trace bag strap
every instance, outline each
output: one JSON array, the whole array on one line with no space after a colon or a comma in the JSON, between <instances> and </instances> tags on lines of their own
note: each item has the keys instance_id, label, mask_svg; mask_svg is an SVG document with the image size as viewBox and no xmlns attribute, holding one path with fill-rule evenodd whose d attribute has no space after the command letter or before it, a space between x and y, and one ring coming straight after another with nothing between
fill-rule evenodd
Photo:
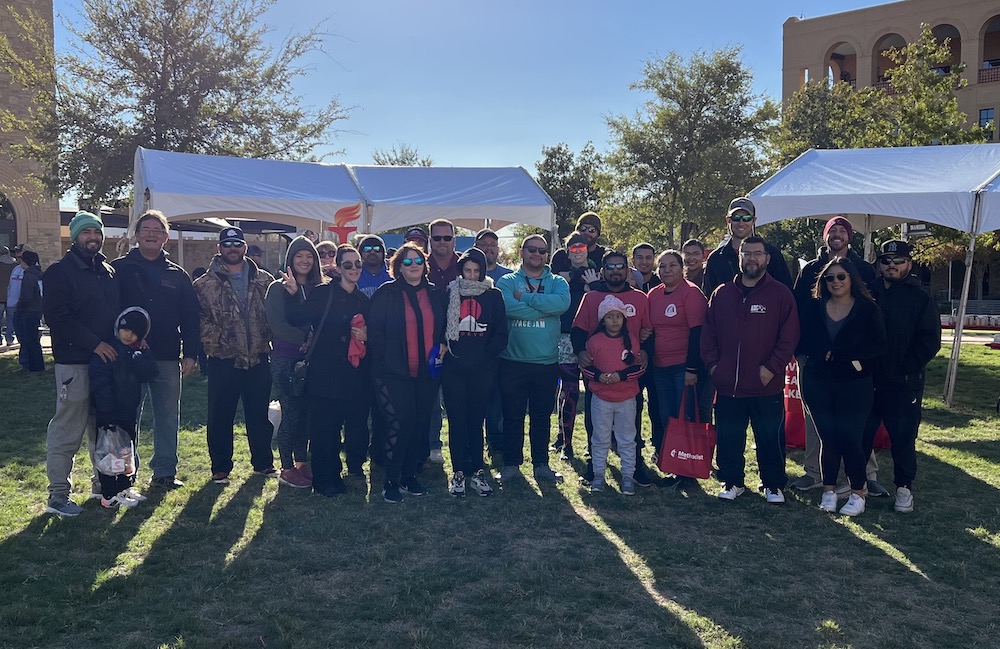
<instances>
[{"instance_id":1,"label":"bag strap","mask_svg":"<svg viewBox=\"0 0 1000 649\"><path fill-rule=\"evenodd\" d=\"M695 396L696 402L696 406L694 409L694 423L701 424L699 409L697 406L697 384L693 386L684 386L680 403L679 416L678 418L682 421L686 421L686 399L689 388L691 389Z\"/></svg>"},{"instance_id":2,"label":"bag strap","mask_svg":"<svg viewBox=\"0 0 1000 649\"><path fill-rule=\"evenodd\" d=\"M329 296L320 322L318 326L314 331L313 341L306 353L305 360L307 365L310 361L311 357L317 345L318 337L326 321L332 302L334 287L330 284L329 292Z\"/></svg>"}]
</instances>

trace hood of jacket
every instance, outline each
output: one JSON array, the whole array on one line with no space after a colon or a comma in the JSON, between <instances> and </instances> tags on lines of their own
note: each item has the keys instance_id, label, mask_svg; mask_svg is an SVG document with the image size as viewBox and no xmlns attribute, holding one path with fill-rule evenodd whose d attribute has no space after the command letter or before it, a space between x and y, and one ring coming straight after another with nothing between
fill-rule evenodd
<instances>
[{"instance_id":1,"label":"hood of jacket","mask_svg":"<svg viewBox=\"0 0 1000 649\"><path fill-rule=\"evenodd\" d=\"M471 261L479 265L480 269L480 281L486 277L487 261L485 255L480 249L474 247L465 251L460 257L457 263L457 267L458 277L462 276L464 264Z\"/></svg>"},{"instance_id":2,"label":"hood of jacket","mask_svg":"<svg viewBox=\"0 0 1000 649\"><path fill-rule=\"evenodd\" d=\"M292 266L292 262L296 254L301 251L308 251L311 255L313 259L313 266L307 277L306 286L315 286L321 282L321 266L318 252L315 245L307 238L300 235L291 241L286 252L285 262L286 268Z\"/></svg>"}]
</instances>

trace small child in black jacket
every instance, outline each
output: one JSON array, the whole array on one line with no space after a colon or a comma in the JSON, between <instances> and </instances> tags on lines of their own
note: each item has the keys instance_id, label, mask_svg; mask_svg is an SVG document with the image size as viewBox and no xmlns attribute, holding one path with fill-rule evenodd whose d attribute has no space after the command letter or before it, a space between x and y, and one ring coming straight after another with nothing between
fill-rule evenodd
<instances>
[{"instance_id":1,"label":"small child in black jacket","mask_svg":"<svg viewBox=\"0 0 1000 649\"><path fill-rule=\"evenodd\" d=\"M149 349L142 349L142 344L150 331L150 319L148 313L140 307L128 307L116 319L114 337L110 342L117 354L115 361L106 362L95 354L90 362L89 371L91 400L95 408L99 442L104 429L118 427L128 434L132 443L132 456L126 460L126 465L130 461L132 470L112 475L98 471L102 493L102 505L107 508L132 507L147 498L134 489L138 458L134 451L137 438L137 416L142 397L142 384L156 377L157 365Z\"/></svg>"}]
</instances>

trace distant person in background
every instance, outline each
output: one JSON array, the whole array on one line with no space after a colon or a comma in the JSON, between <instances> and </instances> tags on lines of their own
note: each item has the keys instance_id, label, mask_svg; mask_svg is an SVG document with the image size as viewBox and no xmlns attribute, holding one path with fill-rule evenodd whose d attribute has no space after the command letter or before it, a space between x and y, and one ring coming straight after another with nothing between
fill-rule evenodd
<instances>
[{"instance_id":1,"label":"distant person in background","mask_svg":"<svg viewBox=\"0 0 1000 649\"><path fill-rule=\"evenodd\" d=\"M476 233L475 238L475 247L481 250L485 255L487 264L486 271L486 275L492 278L495 284L504 274L512 272L512 270L498 263L500 249L499 244L499 237L492 229L484 228Z\"/></svg>"},{"instance_id":2,"label":"distant person in background","mask_svg":"<svg viewBox=\"0 0 1000 649\"><path fill-rule=\"evenodd\" d=\"M337 244L332 241L327 240L317 243L315 246L318 254L322 273L327 277L335 281L339 281L339 274L336 268L336 264Z\"/></svg>"},{"instance_id":3,"label":"distant person in background","mask_svg":"<svg viewBox=\"0 0 1000 649\"><path fill-rule=\"evenodd\" d=\"M8 307L8 332L12 334L8 339L8 346L13 344L14 338L19 338L16 325L16 305L18 301L24 272L23 268L20 264L20 259L25 248L25 244L19 244L14 246L12 253L16 263L10 274L6 296L6 303ZM22 369L27 369L22 365Z\"/></svg>"},{"instance_id":4,"label":"distant person in background","mask_svg":"<svg viewBox=\"0 0 1000 649\"><path fill-rule=\"evenodd\" d=\"M19 361L21 365L21 372L39 375L45 372L39 329L43 309L41 284L42 274L38 254L31 251L24 251L21 256L20 263L23 273L20 295L15 311L17 321L15 327L20 336Z\"/></svg>"},{"instance_id":5,"label":"distant person in background","mask_svg":"<svg viewBox=\"0 0 1000 649\"><path fill-rule=\"evenodd\" d=\"M602 220L595 212L586 212L578 218L574 231L583 235L587 242L588 250L588 257L599 270L602 266L602 262L606 249L597 243L602 231ZM565 250L559 250L553 254L551 262L552 272L560 273L568 269L570 264Z\"/></svg>"},{"instance_id":6,"label":"distant person in background","mask_svg":"<svg viewBox=\"0 0 1000 649\"><path fill-rule=\"evenodd\" d=\"M404 235L404 243L409 242L415 243L425 254L429 252L428 247L428 237L423 228L415 226L408 229Z\"/></svg>"},{"instance_id":7,"label":"distant person in background","mask_svg":"<svg viewBox=\"0 0 1000 649\"><path fill-rule=\"evenodd\" d=\"M254 261L257 265L259 269L263 270L269 274L274 275L266 266L265 261L265 257L263 249L259 246L255 244L248 245L246 257Z\"/></svg>"},{"instance_id":8,"label":"distant person in background","mask_svg":"<svg viewBox=\"0 0 1000 649\"><path fill-rule=\"evenodd\" d=\"M12 316L15 305L7 305L7 295L11 274L19 262L11 255L8 246L4 246L0 248L0 300L4 300L0 305L0 324L3 328L2 334L7 346L13 345L14 339L14 329Z\"/></svg>"},{"instance_id":9,"label":"distant person in background","mask_svg":"<svg viewBox=\"0 0 1000 649\"><path fill-rule=\"evenodd\" d=\"M705 257L705 245L700 240L692 238L683 243L682 250L684 265L684 279L699 287L699 289L703 289Z\"/></svg>"},{"instance_id":10,"label":"distant person in background","mask_svg":"<svg viewBox=\"0 0 1000 649\"><path fill-rule=\"evenodd\" d=\"M199 344L198 361L198 366L202 375L207 374L207 356L204 352L204 350ZM191 274L192 283L206 273L206 269L203 267L196 267Z\"/></svg>"}]
</instances>

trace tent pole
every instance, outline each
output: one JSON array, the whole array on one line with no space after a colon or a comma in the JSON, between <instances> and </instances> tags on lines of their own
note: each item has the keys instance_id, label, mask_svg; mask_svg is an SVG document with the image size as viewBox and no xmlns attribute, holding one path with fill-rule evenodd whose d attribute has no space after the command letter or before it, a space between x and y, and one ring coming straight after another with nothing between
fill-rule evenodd
<instances>
[{"instance_id":1,"label":"tent pole","mask_svg":"<svg viewBox=\"0 0 1000 649\"><path fill-rule=\"evenodd\" d=\"M971 283L972 265L979 222L981 217L982 201L982 189L975 194L970 241L967 251L965 262L966 267L960 303L955 325L951 354L946 379L944 398L947 405L954 405L954 396L958 364L960 355L961 339L964 326Z\"/></svg>"},{"instance_id":2,"label":"tent pole","mask_svg":"<svg viewBox=\"0 0 1000 649\"><path fill-rule=\"evenodd\" d=\"M178 238L178 245L177 249L178 253L178 258L177 263L182 266L184 265L184 250L183 231L179 230L176 230Z\"/></svg>"},{"instance_id":3,"label":"tent pole","mask_svg":"<svg viewBox=\"0 0 1000 649\"><path fill-rule=\"evenodd\" d=\"M865 219L864 238L865 236L864 249L864 260L869 263L873 261L873 247L871 225L872 220L870 214L866 214Z\"/></svg>"}]
</instances>

